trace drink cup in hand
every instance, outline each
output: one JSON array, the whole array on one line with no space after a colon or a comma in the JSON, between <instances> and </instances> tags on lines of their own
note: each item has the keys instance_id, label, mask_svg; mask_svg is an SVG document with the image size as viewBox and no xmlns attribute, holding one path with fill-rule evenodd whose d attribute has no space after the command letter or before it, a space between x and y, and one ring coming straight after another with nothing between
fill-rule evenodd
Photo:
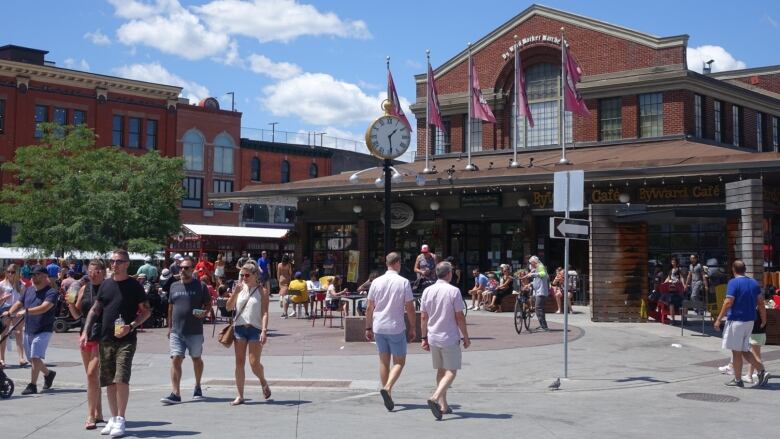
<instances>
[{"instance_id":1,"label":"drink cup in hand","mask_svg":"<svg viewBox=\"0 0 780 439\"><path fill-rule=\"evenodd\" d=\"M196 317L201 317L205 315L206 311L202 309L196 309L198 308L194 309L193 308L192 314Z\"/></svg>"}]
</instances>

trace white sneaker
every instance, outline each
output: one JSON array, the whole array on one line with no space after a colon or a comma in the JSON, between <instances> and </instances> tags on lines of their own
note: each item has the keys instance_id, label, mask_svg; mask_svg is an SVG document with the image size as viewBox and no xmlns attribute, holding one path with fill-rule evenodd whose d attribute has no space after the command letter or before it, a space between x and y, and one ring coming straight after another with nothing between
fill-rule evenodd
<instances>
[{"instance_id":1,"label":"white sneaker","mask_svg":"<svg viewBox=\"0 0 780 439\"><path fill-rule=\"evenodd\" d=\"M115 417L110 417L103 429L101 430L100 434L103 435L109 435L113 426L115 421Z\"/></svg>"},{"instance_id":2,"label":"white sneaker","mask_svg":"<svg viewBox=\"0 0 780 439\"><path fill-rule=\"evenodd\" d=\"M731 364L727 364L726 366L719 367L718 370L723 374L733 375L734 373L733 367Z\"/></svg>"},{"instance_id":3,"label":"white sneaker","mask_svg":"<svg viewBox=\"0 0 780 439\"><path fill-rule=\"evenodd\" d=\"M297 312L293 311L288 314L289 317L295 317L297 316Z\"/></svg>"},{"instance_id":4,"label":"white sneaker","mask_svg":"<svg viewBox=\"0 0 780 439\"><path fill-rule=\"evenodd\" d=\"M122 437L125 433L125 420L123 417L117 416L110 432L110 437Z\"/></svg>"},{"instance_id":5,"label":"white sneaker","mask_svg":"<svg viewBox=\"0 0 780 439\"><path fill-rule=\"evenodd\" d=\"M752 384L754 381L755 380L751 377L747 375L742 376L742 378L743 382Z\"/></svg>"}]
</instances>

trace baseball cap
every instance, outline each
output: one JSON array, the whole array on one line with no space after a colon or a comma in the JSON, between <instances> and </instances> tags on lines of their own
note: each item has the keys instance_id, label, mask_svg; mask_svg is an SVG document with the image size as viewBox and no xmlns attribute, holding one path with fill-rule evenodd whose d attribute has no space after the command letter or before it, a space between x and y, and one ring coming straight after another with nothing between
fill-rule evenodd
<instances>
[{"instance_id":1,"label":"baseball cap","mask_svg":"<svg viewBox=\"0 0 780 439\"><path fill-rule=\"evenodd\" d=\"M40 265L34 265L31 269L31 275L40 274L44 274L48 275L48 271L47 270L44 266Z\"/></svg>"},{"instance_id":2,"label":"baseball cap","mask_svg":"<svg viewBox=\"0 0 780 439\"><path fill-rule=\"evenodd\" d=\"M169 279L171 275L171 274L170 270L166 268L162 270L160 278L160 281L163 282Z\"/></svg>"},{"instance_id":3,"label":"baseball cap","mask_svg":"<svg viewBox=\"0 0 780 439\"><path fill-rule=\"evenodd\" d=\"M176 260L183 260L183 258L181 254L178 253L174 255L173 259Z\"/></svg>"},{"instance_id":4,"label":"baseball cap","mask_svg":"<svg viewBox=\"0 0 780 439\"><path fill-rule=\"evenodd\" d=\"M296 273L295 271L294 278L301 278L302 276L302 272L298 271Z\"/></svg>"},{"instance_id":5,"label":"baseball cap","mask_svg":"<svg viewBox=\"0 0 780 439\"><path fill-rule=\"evenodd\" d=\"M421 248L421 252L424 253L428 253L429 251L429 246L427 244L423 244Z\"/></svg>"},{"instance_id":6,"label":"baseball cap","mask_svg":"<svg viewBox=\"0 0 780 439\"><path fill-rule=\"evenodd\" d=\"M151 262L152 260L153 259L149 256L146 256L144 259L145 262Z\"/></svg>"}]
</instances>

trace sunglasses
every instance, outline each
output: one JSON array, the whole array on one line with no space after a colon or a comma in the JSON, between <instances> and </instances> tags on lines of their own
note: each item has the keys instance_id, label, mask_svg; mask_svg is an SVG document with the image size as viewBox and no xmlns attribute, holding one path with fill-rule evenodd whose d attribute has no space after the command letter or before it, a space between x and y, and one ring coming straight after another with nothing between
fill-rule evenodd
<instances>
[{"instance_id":1,"label":"sunglasses","mask_svg":"<svg viewBox=\"0 0 780 439\"><path fill-rule=\"evenodd\" d=\"M111 259L109 260L110 264L120 264L128 262L128 260L118 259Z\"/></svg>"},{"instance_id":2,"label":"sunglasses","mask_svg":"<svg viewBox=\"0 0 780 439\"><path fill-rule=\"evenodd\" d=\"M6 271L6 274L16 274L16 271Z\"/></svg>"},{"instance_id":3,"label":"sunglasses","mask_svg":"<svg viewBox=\"0 0 780 439\"><path fill-rule=\"evenodd\" d=\"M183 270L190 270L194 268L191 266L181 266L180 268Z\"/></svg>"}]
</instances>

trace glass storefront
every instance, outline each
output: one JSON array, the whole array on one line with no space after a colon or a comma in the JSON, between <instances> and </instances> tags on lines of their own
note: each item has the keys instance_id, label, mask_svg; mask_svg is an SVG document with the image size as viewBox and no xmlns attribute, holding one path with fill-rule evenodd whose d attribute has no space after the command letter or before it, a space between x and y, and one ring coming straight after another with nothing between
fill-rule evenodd
<instances>
[{"instance_id":1,"label":"glass storefront","mask_svg":"<svg viewBox=\"0 0 780 439\"><path fill-rule=\"evenodd\" d=\"M656 263L660 263L664 273L668 274L672 257L677 257L685 274L690 263L690 255L694 254L698 255L700 263L709 267L711 281L714 286L725 281L728 273L727 230L726 221L714 221L710 219L700 221L696 218L679 219L675 222L660 224L648 223L648 256L649 272L651 276Z\"/></svg>"},{"instance_id":2,"label":"glass storefront","mask_svg":"<svg viewBox=\"0 0 780 439\"><path fill-rule=\"evenodd\" d=\"M440 245L434 237L434 221L417 221L400 230L393 230L394 243L390 246L401 254L402 262L402 275L410 279L415 279L413 268L416 258L420 254L420 249L423 244L428 244L432 252L442 258ZM369 262L369 270L383 272L385 265L384 242L384 226L381 221L368 222L369 230L368 234Z\"/></svg>"},{"instance_id":3,"label":"glass storefront","mask_svg":"<svg viewBox=\"0 0 780 439\"><path fill-rule=\"evenodd\" d=\"M312 266L321 269L321 275L339 275L346 276L348 267L348 250L358 250L357 233L357 226L354 224L321 224L310 226L310 239L312 251Z\"/></svg>"}]
</instances>

